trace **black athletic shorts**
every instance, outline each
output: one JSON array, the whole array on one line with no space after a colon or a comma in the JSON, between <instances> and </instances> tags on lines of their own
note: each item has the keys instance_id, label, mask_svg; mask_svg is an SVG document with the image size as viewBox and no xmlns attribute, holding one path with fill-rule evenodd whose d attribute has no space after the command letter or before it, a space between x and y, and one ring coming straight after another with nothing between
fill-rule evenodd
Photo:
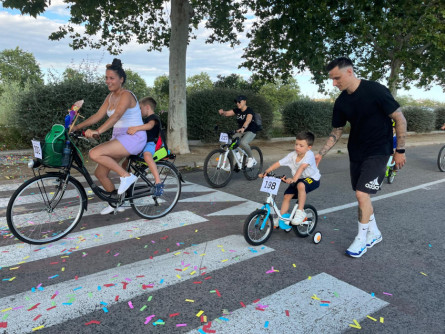
<instances>
[{"instance_id":1,"label":"black athletic shorts","mask_svg":"<svg viewBox=\"0 0 445 334\"><path fill-rule=\"evenodd\" d=\"M296 183L292 184L291 183L287 189L286 189L284 194L294 194L294 198L298 198L298 193L297 184L301 182L304 183L305 187L306 193L308 193L318 188L320 184L320 180L315 180L311 178L306 178L304 179L298 179Z\"/></svg>"},{"instance_id":2,"label":"black athletic shorts","mask_svg":"<svg viewBox=\"0 0 445 334\"><path fill-rule=\"evenodd\" d=\"M385 175L387 162L389 158L389 155L378 155L369 157L364 160L359 162L355 161L350 161L350 173L352 188L354 191L358 190L370 194L374 194L378 191L383 180Z\"/></svg>"}]
</instances>

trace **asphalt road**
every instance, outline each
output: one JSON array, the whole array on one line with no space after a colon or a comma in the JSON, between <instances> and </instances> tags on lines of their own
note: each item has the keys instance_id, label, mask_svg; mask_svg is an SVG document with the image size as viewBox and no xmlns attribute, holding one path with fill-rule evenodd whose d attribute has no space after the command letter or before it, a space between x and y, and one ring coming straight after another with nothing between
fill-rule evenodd
<instances>
[{"instance_id":1,"label":"asphalt road","mask_svg":"<svg viewBox=\"0 0 445 334\"><path fill-rule=\"evenodd\" d=\"M302 239L278 229L264 246L250 247L241 236L243 222L247 214L264 201L266 194L259 192L261 180L246 181L241 173L235 175L227 187L217 190L208 188L201 171L186 173L181 200L171 214L164 219L142 222L130 209L119 215L101 216L93 212L86 214L69 239L43 247L20 244L9 237L5 228L5 208L0 206L0 231L3 235L0 246L0 333L30 332L34 329L44 333L141 333L145 332L168 333L326 333L434 333L445 333L445 319L443 312L445 266L444 261L444 204L445 174L438 171L436 161L440 144L409 148L407 166L397 175L394 184L384 184L382 190L373 198L376 218L384 240L368 251L362 258L354 259L343 254L357 233L357 211L354 194L350 188L347 155L341 154L328 156L320 165L322 176L320 188L308 195L308 202L316 207L320 214L317 230L323 233L322 243L314 245L309 238ZM13 186L2 185L0 189L0 203L11 195ZM88 205L102 205L92 195ZM285 188L281 186L278 201Z\"/></svg>"}]
</instances>

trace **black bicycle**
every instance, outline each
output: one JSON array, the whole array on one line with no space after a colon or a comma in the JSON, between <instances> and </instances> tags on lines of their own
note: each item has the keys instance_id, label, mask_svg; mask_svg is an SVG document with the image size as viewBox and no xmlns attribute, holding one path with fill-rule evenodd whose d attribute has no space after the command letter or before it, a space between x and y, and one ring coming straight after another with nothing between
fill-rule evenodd
<instances>
[{"instance_id":1,"label":"black bicycle","mask_svg":"<svg viewBox=\"0 0 445 334\"><path fill-rule=\"evenodd\" d=\"M240 138L231 138L236 132L232 132L228 133L220 133L220 148L212 151L208 154L204 162L204 177L207 183L214 188L218 188L226 186L229 182L233 175L233 172L238 172L242 171L247 180L253 180L257 179L263 165L263 155L259 147L250 145L254 160L253 167L247 167L248 154L239 146Z\"/></svg>"},{"instance_id":2,"label":"black bicycle","mask_svg":"<svg viewBox=\"0 0 445 334\"><path fill-rule=\"evenodd\" d=\"M175 154L169 154L161 161L156 162L158 171L164 186L164 193L160 196L155 196L155 180L144 160L134 155L130 156L127 170L139 178L123 195L118 195L116 191L109 193L95 184L84 164L83 156L73 141L84 138L80 132L68 134L72 145L69 163L66 167L59 167L57 171L47 171L48 166L43 165L40 160L35 160L28 165L33 169L35 176L21 185L13 194L8 204L6 216L9 229L19 240L32 244L43 244L55 241L64 237L74 229L81 219L84 211L88 206L87 194L80 181L71 174L72 169L78 171L84 178L96 196L102 200L107 202L113 207L131 207L141 218L153 219L165 216L174 208L178 201L181 193L181 182L184 182L180 173L172 162L167 160L175 160Z\"/></svg>"}]
</instances>

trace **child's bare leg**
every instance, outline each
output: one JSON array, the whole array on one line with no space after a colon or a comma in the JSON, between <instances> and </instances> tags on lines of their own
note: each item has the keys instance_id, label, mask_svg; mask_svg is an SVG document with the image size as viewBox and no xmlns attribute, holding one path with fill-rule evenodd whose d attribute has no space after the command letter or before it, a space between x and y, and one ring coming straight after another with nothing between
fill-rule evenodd
<instances>
[{"instance_id":1,"label":"child's bare leg","mask_svg":"<svg viewBox=\"0 0 445 334\"><path fill-rule=\"evenodd\" d=\"M144 152L144 159L153 175L155 179L155 182L156 184L161 183L160 177L158 172L156 164L153 159L152 154L149 152Z\"/></svg>"},{"instance_id":2,"label":"child's bare leg","mask_svg":"<svg viewBox=\"0 0 445 334\"><path fill-rule=\"evenodd\" d=\"M285 194L283 200L280 212L281 216L282 215L288 212L290 204L290 202L294 195L292 194Z\"/></svg>"},{"instance_id":3,"label":"child's bare leg","mask_svg":"<svg viewBox=\"0 0 445 334\"><path fill-rule=\"evenodd\" d=\"M307 194L306 193L305 185L303 182L299 182L297 186L298 192L298 209L300 210L304 210L304 206L306 201Z\"/></svg>"},{"instance_id":4,"label":"child's bare leg","mask_svg":"<svg viewBox=\"0 0 445 334\"><path fill-rule=\"evenodd\" d=\"M125 170L127 170L128 165L129 161L129 160L127 157L122 163L122 168Z\"/></svg>"}]
</instances>

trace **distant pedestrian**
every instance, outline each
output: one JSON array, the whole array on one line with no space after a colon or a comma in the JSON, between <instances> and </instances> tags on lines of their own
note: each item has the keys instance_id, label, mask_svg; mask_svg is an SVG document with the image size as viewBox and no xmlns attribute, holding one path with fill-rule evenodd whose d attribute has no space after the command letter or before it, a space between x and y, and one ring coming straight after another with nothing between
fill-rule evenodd
<instances>
[{"instance_id":1,"label":"distant pedestrian","mask_svg":"<svg viewBox=\"0 0 445 334\"><path fill-rule=\"evenodd\" d=\"M395 130L397 138L397 147L394 154L395 169L401 169L406 162L405 151L406 122L399 105L385 86L375 82L357 78L354 73L353 64L351 60L342 56L334 60L327 65L328 77L333 80L333 85L343 91L336 100L334 105L332 123L333 129L326 143L315 157L318 165L322 158L339 140L347 121L351 126L348 144L352 188L355 192L358 203L358 234L346 252L351 257L361 257L370 248L382 240L382 236L377 226L370 195L378 191L385 175L387 161L393 150L392 120L395 120Z\"/></svg>"},{"instance_id":2,"label":"distant pedestrian","mask_svg":"<svg viewBox=\"0 0 445 334\"><path fill-rule=\"evenodd\" d=\"M248 155L248 159L246 165L247 168L251 168L257 163L253 155L249 144L255 137L258 130L257 126L253 119L254 114L253 109L247 106L247 97L243 95L239 95L234 101L237 105L237 107L227 111L220 109L218 111L220 115L228 117L237 115L236 116L239 128L235 131L237 132L232 138L241 138L239 145Z\"/></svg>"}]
</instances>

